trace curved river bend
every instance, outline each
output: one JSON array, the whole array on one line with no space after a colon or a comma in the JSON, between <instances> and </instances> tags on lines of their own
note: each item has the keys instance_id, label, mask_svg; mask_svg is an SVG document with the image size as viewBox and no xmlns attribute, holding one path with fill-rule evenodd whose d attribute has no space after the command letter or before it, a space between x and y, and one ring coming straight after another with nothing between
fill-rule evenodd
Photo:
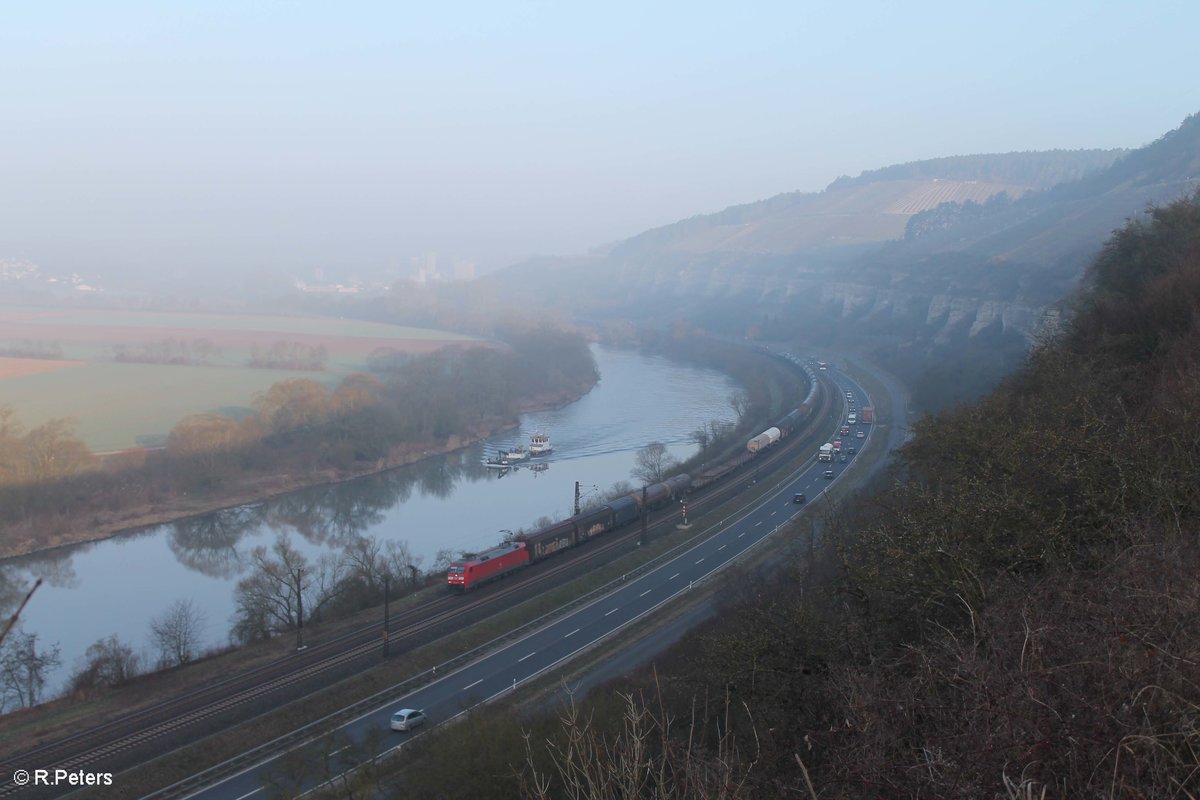
<instances>
[{"instance_id":1,"label":"curved river bend","mask_svg":"<svg viewBox=\"0 0 1200 800\"><path fill-rule=\"evenodd\" d=\"M538 517L571 515L575 482L580 482L585 497L630 479L636 450L653 441L664 442L673 456L683 459L696 451L689 434L709 421L734 419L728 397L738 388L726 375L635 352L596 347L594 351L602 378L588 395L564 408L523 415L519 427L459 452L342 484L299 491L261 503L234 508L108 540L0 562L0 611L6 619L37 576L46 580L22 615L21 629L38 634L40 647L61 646L61 665L46 686L56 692L80 662L89 644L114 634L143 655L144 664L157 661L149 636L149 621L179 599L190 599L204 613L203 647L227 643L234 609L233 591L253 547L270 544L282 533L311 559L340 550L357 536L404 541L427 569L442 551L478 550L499 542L506 531L533 527ZM527 443L534 432L548 433L555 449L542 472L523 468L499 474L483 465L499 449Z\"/></svg>"}]
</instances>

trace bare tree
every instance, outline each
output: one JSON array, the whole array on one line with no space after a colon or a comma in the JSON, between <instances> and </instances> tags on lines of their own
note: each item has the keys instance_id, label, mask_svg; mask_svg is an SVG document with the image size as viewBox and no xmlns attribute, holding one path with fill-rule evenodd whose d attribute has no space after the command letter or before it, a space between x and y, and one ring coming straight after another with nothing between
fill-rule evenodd
<instances>
[{"instance_id":1,"label":"bare tree","mask_svg":"<svg viewBox=\"0 0 1200 800\"><path fill-rule=\"evenodd\" d=\"M745 752L728 724L733 704L728 700L723 711L694 704L691 728L675 732L675 721L661 704L657 713L648 707L645 697L619 694L623 707L621 726L608 735L577 707L574 697L560 717L561 732L537 744L530 734L525 735L526 761L519 776L521 795L536 800L546 800L557 797L590 798L629 797L713 798L732 800L756 796L749 778L758 756L757 733L749 742L753 748ZM712 731L697 721L715 717L725 723ZM538 769L542 747L553 766L547 772ZM698 746L699 742L711 743L704 747Z\"/></svg>"},{"instance_id":2,"label":"bare tree","mask_svg":"<svg viewBox=\"0 0 1200 800\"><path fill-rule=\"evenodd\" d=\"M178 599L159 616L150 621L151 638L159 650L160 665L171 666L187 664L194 658L201 639L205 619L203 614L191 599Z\"/></svg>"},{"instance_id":3,"label":"bare tree","mask_svg":"<svg viewBox=\"0 0 1200 800\"><path fill-rule=\"evenodd\" d=\"M660 442L653 442L637 451L634 469L630 471L632 476L646 484L656 483L663 480L676 463L669 455L665 445Z\"/></svg>"},{"instance_id":4,"label":"bare tree","mask_svg":"<svg viewBox=\"0 0 1200 800\"><path fill-rule=\"evenodd\" d=\"M100 688L111 688L123 685L141 672L141 660L129 645L122 643L114 633L106 638L98 640L87 648L82 666L77 669L70 682L71 690L77 692Z\"/></svg>"},{"instance_id":5,"label":"bare tree","mask_svg":"<svg viewBox=\"0 0 1200 800\"><path fill-rule=\"evenodd\" d=\"M47 649L39 649L38 634L34 633L15 632L6 641L0 652L0 707L13 703L23 707L31 707L41 702L48 674L61 664L60 648L57 643Z\"/></svg>"},{"instance_id":6,"label":"bare tree","mask_svg":"<svg viewBox=\"0 0 1200 800\"><path fill-rule=\"evenodd\" d=\"M631 482L626 480L616 481L606 492L604 496L608 500L616 499L634 492L635 488Z\"/></svg>"},{"instance_id":7,"label":"bare tree","mask_svg":"<svg viewBox=\"0 0 1200 800\"><path fill-rule=\"evenodd\" d=\"M723 438L727 436L734 430L735 426L732 422L721 420L710 420L707 425L710 442L715 445L719 443Z\"/></svg>"},{"instance_id":8,"label":"bare tree","mask_svg":"<svg viewBox=\"0 0 1200 800\"><path fill-rule=\"evenodd\" d=\"M708 426L702 425L691 432L690 437L693 442L699 447L702 452L708 449L710 445L710 432Z\"/></svg>"},{"instance_id":9,"label":"bare tree","mask_svg":"<svg viewBox=\"0 0 1200 800\"><path fill-rule=\"evenodd\" d=\"M450 549L439 549L430 570L431 575L445 572L449 565L456 560L457 556L455 551Z\"/></svg>"},{"instance_id":10,"label":"bare tree","mask_svg":"<svg viewBox=\"0 0 1200 800\"><path fill-rule=\"evenodd\" d=\"M411 588L416 586L420 579L420 568L423 558L413 553L407 541L401 540L390 540L384 544L384 558L387 570L397 582L407 585Z\"/></svg>"},{"instance_id":11,"label":"bare tree","mask_svg":"<svg viewBox=\"0 0 1200 800\"><path fill-rule=\"evenodd\" d=\"M390 576L383 545L377 537L357 536L344 549L346 568L350 576L360 583L368 593L373 594L382 590L383 581Z\"/></svg>"},{"instance_id":12,"label":"bare tree","mask_svg":"<svg viewBox=\"0 0 1200 800\"><path fill-rule=\"evenodd\" d=\"M252 573L239 582L235 591L236 606L233 636L243 641L267 638L274 634L298 628L305 622L318 616L324 607L342 591L345 574L345 561L339 557L326 555L313 564L293 546L286 534L280 533L270 550L262 546L256 547L251 554Z\"/></svg>"},{"instance_id":13,"label":"bare tree","mask_svg":"<svg viewBox=\"0 0 1200 800\"><path fill-rule=\"evenodd\" d=\"M345 583L349 588L346 596L364 606L380 602L383 597L385 580L389 582L392 593L402 593L407 588L412 588L419 583L421 558L413 554L407 542L394 540L382 541L374 537L364 537L358 536L345 549Z\"/></svg>"},{"instance_id":14,"label":"bare tree","mask_svg":"<svg viewBox=\"0 0 1200 800\"><path fill-rule=\"evenodd\" d=\"M738 390L730 395L728 399L728 403L737 416L739 420L744 416L749 409L751 404L750 396L748 392L744 390Z\"/></svg>"}]
</instances>

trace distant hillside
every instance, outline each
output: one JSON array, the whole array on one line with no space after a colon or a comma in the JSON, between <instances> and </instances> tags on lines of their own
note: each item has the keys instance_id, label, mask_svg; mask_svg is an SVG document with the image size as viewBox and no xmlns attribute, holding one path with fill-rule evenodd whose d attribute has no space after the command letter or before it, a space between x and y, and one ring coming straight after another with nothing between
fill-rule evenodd
<instances>
[{"instance_id":1,"label":"distant hillside","mask_svg":"<svg viewBox=\"0 0 1200 800\"><path fill-rule=\"evenodd\" d=\"M1077 180L1088 174L1105 169L1127 151L1119 149L1096 150L1058 150L985 155L953 156L889 166L881 169L864 172L858 178L842 177L830 184L829 190L875 182L901 180L951 180L963 182L1006 183L1042 188Z\"/></svg>"},{"instance_id":2,"label":"distant hillside","mask_svg":"<svg viewBox=\"0 0 1200 800\"><path fill-rule=\"evenodd\" d=\"M1124 152L1092 150L969 156L939 159L885 168L864 174L854 179L840 178L821 193L787 193L763 201L732 207L716 214L698 216L636 236L612 248L608 254L619 259L643 256L662 250L693 253L736 252L751 254L786 254L828 244L876 242L903 238L909 217L943 203L981 203L1002 192L1014 199L1034 190L1048 189L1061 179L1074 179L1109 165Z\"/></svg>"},{"instance_id":3,"label":"distant hillside","mask_svg":"<svg viewBox=\"0 0 1200 800\"><path fill-rule=\"evenodd\" d=\"M714 332L817 343L867 343L879 357L909 366L913 378L934 355L952 352L970 366L980 361L975 342L999 345L1009 364L1047 326L1059 319L1055 304L1075 288L1083 268L1110 232L1151 204L1177 200L1200 180L1200 117L1194 116L1152 144L1134 151L1090 150L952 157L889 167L834 181L824 192L786 194L651 230L581 260L548 259L511 268L495 275L494 292L536 284L545 304L561 306L587 318L661 319L664 311ZM981 387L995 379L995 373L978 381Z\"/></svg>"},{"instance_id":4,"label":"distant hillside","mask_svg":"<svg viewBox=\"0 0 1200 800\"><path fill-rule=\"evenodd\" d=\"M545 700L476 712L453 732L430 736L412 753L411 792L432 795L448 784L473 797L858 798L1195 798L1200 784L1200 624L1200 496L1197 479L1200 451L1200 191L1123 226L1093 261L1070 321L1003 386L979 402L921 421L876 492L831 501L772 545L769 568L731 570L714 589L716 614L648 664L582 696L568 686L569 707L547 709Z\"/></svg>"}]
</instances>

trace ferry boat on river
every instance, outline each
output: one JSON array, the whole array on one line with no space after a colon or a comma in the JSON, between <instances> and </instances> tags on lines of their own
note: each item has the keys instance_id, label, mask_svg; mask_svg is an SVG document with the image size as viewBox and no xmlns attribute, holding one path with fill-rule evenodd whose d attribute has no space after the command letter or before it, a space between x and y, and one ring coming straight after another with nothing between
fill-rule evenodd
<instances>
[{"instance_id":1,"label":"ferry boat on river","mask_svg":"<svg viewBox=\"0 0 1200 800\"><path fill-rule=\"evenodd\" d=\"M486 459L485 466L492 469L505 469L514 468L531 457L531 451L527 450L523 447L519 445L511 450L498 450L496 458Z\"/></svg>"},{"instance_id":2,"label":"ferry boat on river","mask_svg":"<svg viewBox=\"0 0 1200 800\"><path fill-rule=\"evenodd\" d=\"M542 433L537 433L532 436L530 446L528 451L531 457L536 457L550 454L553 450L549 437Z\"/></svg>"}]
</instances>

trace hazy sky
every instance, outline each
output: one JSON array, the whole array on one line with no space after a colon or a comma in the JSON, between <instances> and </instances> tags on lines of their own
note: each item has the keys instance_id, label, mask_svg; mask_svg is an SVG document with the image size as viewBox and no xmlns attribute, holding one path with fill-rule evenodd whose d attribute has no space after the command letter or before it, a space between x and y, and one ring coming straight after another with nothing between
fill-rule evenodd
<instances>
[{"instance_id":1,"label":"hazy sky","mask_svg":"<svg viewBox=\"0 0 1200 800\"><path fill-rule=\"evenodd\" d=\"M324 265L339 271L399 264L426 249L493 268L535 253L568 253L690 216L796 189L818 191L836 177L901 162L957 154L1057 148L1136 147L1150 142L1200 108L1195 54L1200 2L976 2L586 3L315 3L287 2L89 3L30 2L0 4L0 257L26 257L51 268L103 273L123 266L303 270Z\"/></svg>"}]
</instances>

